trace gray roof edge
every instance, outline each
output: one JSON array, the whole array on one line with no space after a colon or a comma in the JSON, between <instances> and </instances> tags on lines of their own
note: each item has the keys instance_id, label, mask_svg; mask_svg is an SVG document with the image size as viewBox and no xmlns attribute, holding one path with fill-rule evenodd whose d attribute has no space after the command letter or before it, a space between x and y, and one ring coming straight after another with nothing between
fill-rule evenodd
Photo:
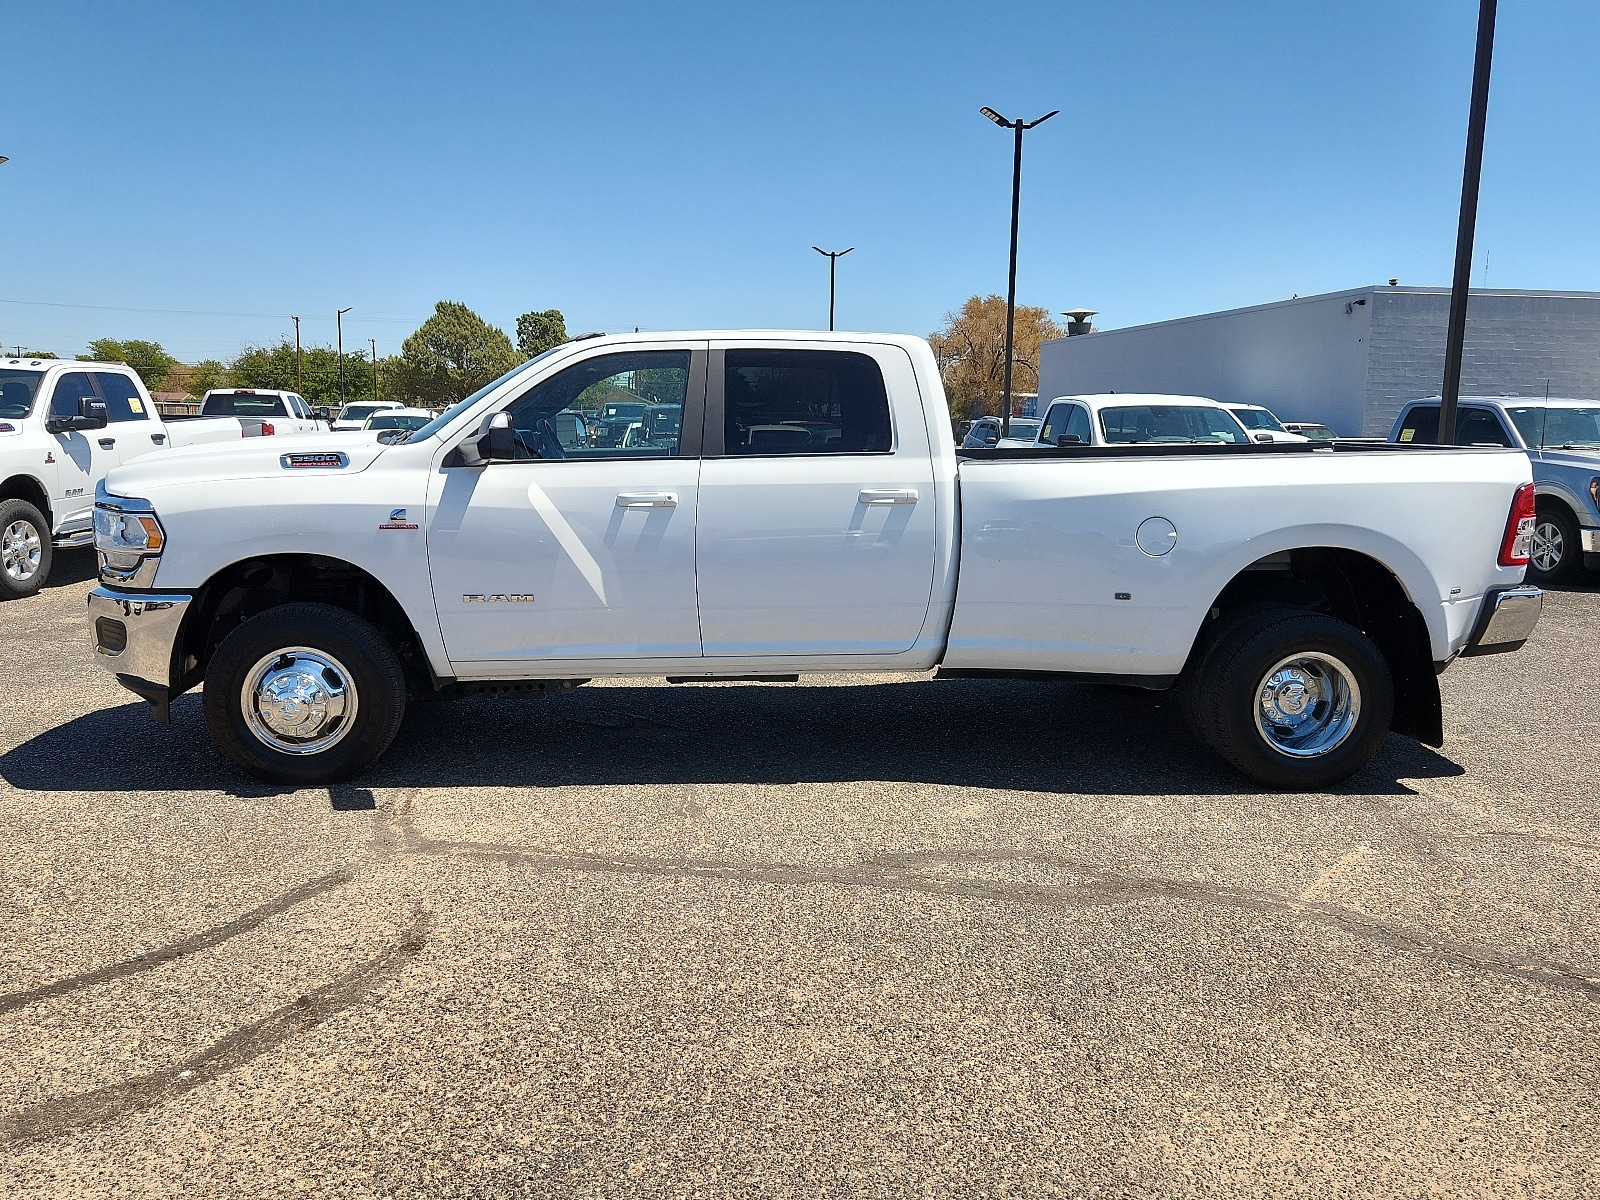
<instances>
[{"instance_id":1,"label":"gray roof edge","mask_svg":"<svg viewBox=\"0 0 1600 1200\"><path fill-rule=\"evenodd\" d=\"M1093 336L1098 337L1223 318L1297 305L1346 299L1378 294L1450 295L1450 287L1438 287L1403 285L1390 286L1381 284L1364 286L1211 312L1110 329L1096 329L1089 335L1069 335L1047 340L1044 344L1067 341L1071 337ZM1600 292L1571 290L1479 289L1469 290L1469 298L1490 297L1600 299Z\"/></svg>"}]
</instances>

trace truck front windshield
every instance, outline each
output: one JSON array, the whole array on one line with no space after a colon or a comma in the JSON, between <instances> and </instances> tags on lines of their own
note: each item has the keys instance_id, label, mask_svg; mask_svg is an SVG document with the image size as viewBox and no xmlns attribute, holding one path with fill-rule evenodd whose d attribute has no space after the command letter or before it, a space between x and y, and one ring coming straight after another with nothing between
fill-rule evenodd
<instances>
[{"instance_id":1,"label":"truck front windshield","mask_svg":"<svg viewBox=\"0 0 1600 1200\"><path fill-rule=\"evenodd\" d=\"M1223 409L1191 405L1129 405L1103 408L1099 417L1107 444L1162 443L1248 443L1248 437L1236 421Z\"/></svg>"},{"instance_id":2,"label":"truck front windshield","mask_svg":"<svg viewBox=\"0 0 1600 1200\"><path fill-rule=\"evenodd\" d=\"M519 364L466 397L447 408L431 421L411 434L405 441L419 441L433 436L453 421L456 416L511 378L524 372L536 364L565 347L567 342L533 357L526 362Z\"/></svg>"},{"instance_id":3,"label":"truck front windshield","mask_svg":"<svg viewBox=\"0 0 1600 1200\"><path fill-rule=\"evenodd\" d=\"M1515 407L1508 410L1524 441L1531 448L1600 449L1600 405L1592 407L1538 405Z\"/></svg>"},{"instance_id":4,"label":"truck front windshield","mask_svg":"<svg viewBox=\"0 0 1600 1200\"><path fill-rule=\"evenodd\" d=\"M7 367L0 369L0 420L15 420L27 417L30 413L43 375L42 371Z\"/></svg>"}]
</instances>

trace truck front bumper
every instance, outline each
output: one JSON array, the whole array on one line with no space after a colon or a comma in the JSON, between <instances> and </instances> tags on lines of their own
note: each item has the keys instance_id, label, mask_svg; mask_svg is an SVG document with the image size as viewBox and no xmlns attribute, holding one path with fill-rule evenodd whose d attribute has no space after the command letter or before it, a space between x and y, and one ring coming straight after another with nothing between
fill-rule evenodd
<instances>
[{"instance_id":1,"label":"truck front bumper","mask_svg":"<svg viewBox=\"0 0 1600 1200\"><path fill-rule=\"evenodd\" d=\"M1542 612L1543 590L1530 585L1490 589L1485 595L1474 630L1461 651L1462 656L1475 656L1519 650L1531 634Z\"/></svg>"},{"instance_id":2,"label":"truck front bumper","mask_svg":"<svg viewBox=\"0 0 1600 1200\"><path fill-rule=\"evenodd\" d=\"M99 586L88 595L88 616L96 660L114 675L118 683L150 703L155 719L167 724L173 683L173 657L181 626L192 596L182 593L127 593Z\"/></svg>"},{"instance_id":3,"label":"truck front bumper","mask_svg":"<svg viewBox=\"0 0 1600 1200\"><path fill-rule=\"evenodd\" d=\"M1600 528L1581 528L1580 537L1584 566L1591 571L1600 571Z\"/></svg>"}]
</instances>

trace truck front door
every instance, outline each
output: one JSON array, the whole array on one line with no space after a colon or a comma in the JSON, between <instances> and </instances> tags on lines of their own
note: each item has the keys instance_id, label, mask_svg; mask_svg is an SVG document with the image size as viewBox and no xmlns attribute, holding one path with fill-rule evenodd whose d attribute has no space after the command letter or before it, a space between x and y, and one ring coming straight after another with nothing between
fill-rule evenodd
<instances>
[{"instance_id":1,"label":"truck front door","mask_svg":"<svg viewBox=\"0 0 1600 1200\"><path fill-rule=\"evenodd\" d=\"M96 483L121 461L116 428L109 424L103 429L67 430L52 435L56 445L51 453L56 465L56 494L53 498L55 533L61 535L91 528ZM101 400L87 371L71 371L58 376L51 395L48 412L50 416L70 417L78 414L80 399Z\"/></svg>"},{"instance_id":2,"label":"truck front door","mask_svg":"<svg viewBox=\"0 0 1600 1200\"><path fill-rule=\"evenodd\" d=\"M707 657L889 655L908 651L915 642L930 608L935 560L934 468L925 425L919 420L893 421L889 396L902 400L895 414L921 413L912 360L896 346L840 350L826 343L791 348L745 347L731 341L712 351L708 377L706 440L697 535L701 631Z\"/></svg>"},{"instance_id":3,"label":"truck front door","mask_svg":"<svg viewBox=\"0 0 1600 1200\"><path fill-rule=\"evenodd\" d=\"M701 650L695 583L695 521L705 354L702 343L595 354L541 381L505 406L516 434L517 459L478 466L439 466L430 489L428 551L435 601L448 655L461 675L526 674L531 663L588 660L699 657ZM621 402L683 405L690 419L656 437L625 446L593 446L562 437L563 413L592 413Z\"/></svg>"}]
</instances>

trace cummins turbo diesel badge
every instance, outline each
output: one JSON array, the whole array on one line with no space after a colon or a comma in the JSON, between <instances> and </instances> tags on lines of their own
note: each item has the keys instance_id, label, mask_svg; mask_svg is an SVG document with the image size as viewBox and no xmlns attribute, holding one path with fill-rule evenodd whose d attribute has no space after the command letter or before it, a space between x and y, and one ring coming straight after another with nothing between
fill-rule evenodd
<instances>
[{"instance_id":1,"label":"cummins turbo diesel badge","mask_svg":"<svg viewBox=\"0 0 1600 1200\"><path fill-rule=\"evenodd\" d=\"M391 511L387 522L382 522L377 526L381 530L415 530L419 528L418 524L408 521L406 508L398 508Z\"/></svg>"},{"instance_id":2,"label":"cummins turbo diesel badge","mask_svg":"<svg viewBox=\"0 0 1600 1200\"><path fill-rule=\"evenodd\" d=\"M285 469L341 469L347 466L349 461L347 455L342 452L324 452L320 453L287 453L280 456L281 466Z\"/></svg>"}]
</instances>

